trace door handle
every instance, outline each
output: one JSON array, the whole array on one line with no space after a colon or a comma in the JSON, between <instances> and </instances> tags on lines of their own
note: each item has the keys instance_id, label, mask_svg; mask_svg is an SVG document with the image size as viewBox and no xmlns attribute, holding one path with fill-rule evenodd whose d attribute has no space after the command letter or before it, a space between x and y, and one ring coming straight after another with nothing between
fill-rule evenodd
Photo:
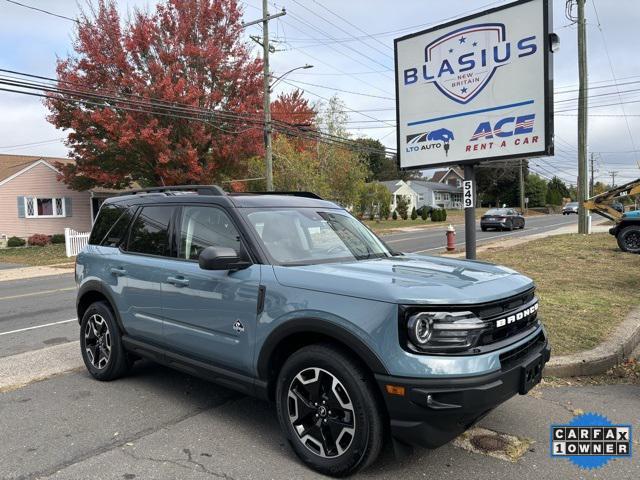
<instances>
[{"instance_id":1,"label":"door handle","mask_svg":"<svg viewBox=\"0 0 640 480\"><path fill-rule=\"evenodd\" d=\"M126 275L127 271L124 269L120 267L111 267L110 270L111 274L115 275L116 276L122 276Z\"/></svg>"},{"instance_id":2,"label":"door handle","mask_svg":"<svg viewBox=\"0 0 640 480\"><path fill-rule=\"evenodd\" d=\"M166 281L171 284L172 284L177 287L185 287L189 285L189 280L185 278L181 277L175 277L171 276L173 277L168 277Z\"/></svg>"}]
</instances>

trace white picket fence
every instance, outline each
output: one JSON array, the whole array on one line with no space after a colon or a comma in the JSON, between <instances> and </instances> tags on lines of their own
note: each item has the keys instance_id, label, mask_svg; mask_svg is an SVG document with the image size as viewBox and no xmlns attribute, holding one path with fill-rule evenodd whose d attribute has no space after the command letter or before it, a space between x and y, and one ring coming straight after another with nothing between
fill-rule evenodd
<instances>
[{"instance_id":1,"label":"white picket fence","mask_svg":"<svg viewBox=\"0 0 640 480\"><path fill-rule=\"evenodd\" d=\"M84 233L75 231L74 229L69 228L65 228L64 232L65 236L65 248L67 257L77 256L88 243L90 232Z\"/></svg>"}]
</instances>

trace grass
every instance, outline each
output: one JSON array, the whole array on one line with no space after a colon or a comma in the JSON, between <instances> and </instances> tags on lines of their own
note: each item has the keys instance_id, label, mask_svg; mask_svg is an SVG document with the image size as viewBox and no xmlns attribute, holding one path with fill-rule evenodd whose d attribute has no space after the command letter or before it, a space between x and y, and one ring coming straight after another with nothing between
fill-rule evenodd
<instances>
[{"instance_id":1,"label":"grass","mask_svg":"<svg viewBox=\"0 0 640 480\"><path fill-rule=\"evenodd\" d=\"M56 244L42 247L24 247L0 249L0 263L10 263L21 264L31 266L38 266L73 262L73 259L68 258L65 253L65 244Z\"/></svg>"},{"instance_id":2,"label":"grass","mask_svg":"<svg viewBox=\"0 0 640 480\"><path fill-rule=\"evenodd\" d=\"M603 341L607 336L634 308L639 306L640 272L638 268L639 256L619 251L612 235L603 233L586 236L576 234L552 236L508 248L485 252L479 255L481 259L510 267L530 277L536 282L541 303L541 314L548 331L554 354L561 355L591 349Z\"/></svg>"}]
</instances>

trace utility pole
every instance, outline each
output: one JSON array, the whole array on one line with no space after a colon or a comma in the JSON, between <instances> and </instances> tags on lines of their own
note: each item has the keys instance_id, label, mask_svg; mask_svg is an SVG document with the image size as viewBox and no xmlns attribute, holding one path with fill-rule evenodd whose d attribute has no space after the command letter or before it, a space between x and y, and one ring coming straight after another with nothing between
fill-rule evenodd
<instances>
[{"instance_id":1,"label":"utility pole","mask_svg":"<svg viewBox=\"0 0 640 480\"><path fill-rule=\"evenodd\" d=\"M576 0L578 9L578 32L579 88L578 111L578 182L577 189L579 209L578 233L585 234L589 234L589 214L588 210L584 208L584 203L587 199L588 183L587 148L587 90L588 86L587 69L586 21L585 16L585 6L586 0Z\"/></svg>"},{"instance_id":2,"label":"utility pole","mask_svg":"<svg viewBox=\"0 0 640 480\"><path fill-rule=\"evenodd\" d=\"M611 175L612 179L611 189L612 187L613 189L616 185L615 184L615 179L616 175L620 172L616 171L610 171L609 174Z\"/></svg>"},{"instance_id":3,"label":"utility pole","mask_svg":"<svg viewBox=\"0 0 640 480\"><path fill-rule=\"evenodd\" d=\"M524 213L525 209L525 189L524 176L523 159L520 159L519 172L519 181L520 189L519 187L520 199L520 208L523 213Z\"/></svg>"},{"instance_id":4,"label":"utility pole","mask_svg":"<svg viewBox=\"0 0 640 480\"><path fill-rule=\"evenodd\" d=\"M263 25L263 37L262 41L263 51L263 63L264 115L264 133L265 155L265 169L266 187L267 191L273 191L272 142L272 135L270 101L271 86L270 85L271 79L269 61L270 46L269 39L269 20L286 15L284 8L281 12L273 15L269 15L268 8L268 0L263 0L263 18L243 24L244 27L260 23Z\"/></svg>"},{"instance_id":5,"label":"utility pole","mask_svg":"<svg viewBox=\"0 0 640 480\"><path fill-rule=\"evenodd\" d=\"M589 197L593 197L594 195L594 172L595 154L592 152L590 155L590 184Z\"/></svg>"}]
</instances>

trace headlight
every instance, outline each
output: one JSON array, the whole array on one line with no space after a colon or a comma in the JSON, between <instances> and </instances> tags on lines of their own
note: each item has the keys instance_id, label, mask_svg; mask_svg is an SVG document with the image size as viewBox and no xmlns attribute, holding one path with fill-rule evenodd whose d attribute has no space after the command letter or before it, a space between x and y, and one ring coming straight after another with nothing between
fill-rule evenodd
<instances>
[{"instance_id":1,"label":"headlight","mask_svg":"<svg viewBox=\"0 0 640 480\"><path fill-rule=\"evenodd\" d=\"M471 312L465 311L461 312L421 312L410 315L407 320L406 329L410 347L420 352L441 353L447 353L466 350L476 344L482 332L488 325Z\"/></svg>"}]
</instances>

